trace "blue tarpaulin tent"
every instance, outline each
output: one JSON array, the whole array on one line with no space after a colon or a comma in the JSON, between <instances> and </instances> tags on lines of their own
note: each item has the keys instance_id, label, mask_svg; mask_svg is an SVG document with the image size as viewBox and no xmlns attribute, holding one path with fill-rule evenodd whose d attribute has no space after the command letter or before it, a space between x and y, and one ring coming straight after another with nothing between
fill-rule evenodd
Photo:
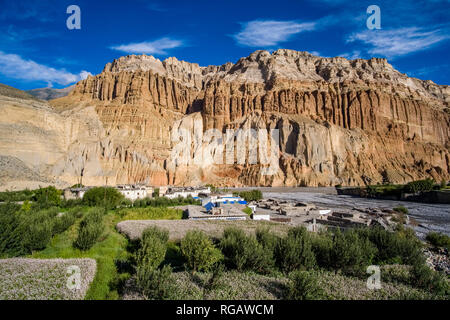
<instances>
[{"instance_id":1,"label":"blue tarpaulin tent","mask_svg":"<svg viewBox=\"0 0 450 320\"><path fill-rule=\"evenodd\" d=\"M216 206L211 202L208 202L208 203L204 205L204 208L208 211L210 210L214 207Z\"/></svg>"}]
</instances>

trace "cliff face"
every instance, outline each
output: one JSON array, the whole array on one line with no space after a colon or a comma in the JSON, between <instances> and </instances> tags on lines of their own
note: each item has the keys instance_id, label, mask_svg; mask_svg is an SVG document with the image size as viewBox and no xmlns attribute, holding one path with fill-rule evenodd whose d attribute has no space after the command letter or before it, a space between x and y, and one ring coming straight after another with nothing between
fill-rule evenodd
<instances>
[{"instance_id":1,"label":"cliff face","mask_svg":"<svg viewBox=\"0 0 450 320\"><path fill-rule=\"evenodd\" d=\"M228 63L221 66L202 67L172 58L161 61L149 56L126 56L106 65L102 73L79 82L69 96L51 101L56 114L69 119L75 114L82 114L96 123L96 130L84 132L65 148L64 155L48 164L54 175L71 184L79 181L81 173L86 184L104 184L107 176L110 183L190 184L211 183L219 185L350 185L387 182L400 183L430 176L438 181L450 178L450 154L449 150L450 122L450 87L410 78L392 68L385 59L349 60L342 58L320 58L305 52L279 50L271 54L266 51L258 51L234 64ZM279 169L273 175L261 174L263 165L246 160L233 164L224 164L199 156L207 145L215 155L220 151L220 142L209 143L203 135L211 129L221 131L240 129L279 129L280 145L277 157ZM190 132L188 156L191 161L174 164L174 151L178 141L172 141L174 129ZM200 136L200 144L194 142Z\"/></svg>"}]
</instances>

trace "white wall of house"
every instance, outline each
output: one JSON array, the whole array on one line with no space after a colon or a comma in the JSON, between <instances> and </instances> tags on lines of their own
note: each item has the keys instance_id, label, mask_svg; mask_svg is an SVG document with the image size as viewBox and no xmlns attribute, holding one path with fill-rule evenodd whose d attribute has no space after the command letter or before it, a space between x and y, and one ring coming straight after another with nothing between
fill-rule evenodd
<instances>
[{"instance_id":1,"label":"white wall of house","mask_svg":"<svg viewBox=\"0 0 450 320\"><path fill-rule=\"evenodd\" d=\"M147 196L147 190L143 188L141 189L118 189L119 192L126 198L134 201L134 200L146 198Z\"/></svg>"},{"instance_id":2,"label":"white wall of house","mask_svg":"<svg viewBox=\"0 0 450 320\"><path fill-rule=\"evenodd\" d=\"M254 214L253 216L253 220L265 220L270 221L270 216L269 214L265 215L267 214Z\"/></svg>"},{"instance_id":3,"label":"white wall of house","mask_svg":"<svg viewBox=\"0 0 450 320\"><path fill-rule=\"evenodd\" d=\"M179 197L187 198L189 196L194 197L198 197L199 192L197 191L178 191L173 193L167 194L164 196L170 199L175 199Z\"/></svg>"}]
</instances>

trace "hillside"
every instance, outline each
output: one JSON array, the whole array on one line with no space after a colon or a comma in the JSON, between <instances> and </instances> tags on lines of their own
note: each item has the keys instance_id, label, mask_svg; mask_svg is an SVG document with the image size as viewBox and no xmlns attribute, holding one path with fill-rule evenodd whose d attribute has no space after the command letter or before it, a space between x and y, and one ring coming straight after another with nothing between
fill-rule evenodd
<instances>
[{"instance_id":1,"label":"hillside","mask_svg":"<svg viewBox=\"0 0 450 320\"><path fill-rule=\"evenodd\" d=\"M18 98L28 100L38 100L36 97L26 92L0 83L0 95L9 97L14 98Z\"/></svg>"}]
</instances>

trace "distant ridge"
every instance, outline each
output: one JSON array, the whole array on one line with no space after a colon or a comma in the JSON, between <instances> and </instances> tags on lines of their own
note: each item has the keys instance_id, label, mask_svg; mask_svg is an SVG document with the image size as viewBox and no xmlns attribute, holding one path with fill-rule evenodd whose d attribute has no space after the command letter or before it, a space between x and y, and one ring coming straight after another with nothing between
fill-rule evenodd
<instances>
[{"instance_id":1,"label":"distant ridge","mask_svg":"<svg viewBox=\"0 0 450 320\"><path fill-rule=\"evenodd\" d=\"M46 88L40 88L29 90L25 91L35 97L42 100L50 100L67 96L72 90L75 86L76 85L73 85L68 87L60 89Z\"/></svg>"}]
</instances>

